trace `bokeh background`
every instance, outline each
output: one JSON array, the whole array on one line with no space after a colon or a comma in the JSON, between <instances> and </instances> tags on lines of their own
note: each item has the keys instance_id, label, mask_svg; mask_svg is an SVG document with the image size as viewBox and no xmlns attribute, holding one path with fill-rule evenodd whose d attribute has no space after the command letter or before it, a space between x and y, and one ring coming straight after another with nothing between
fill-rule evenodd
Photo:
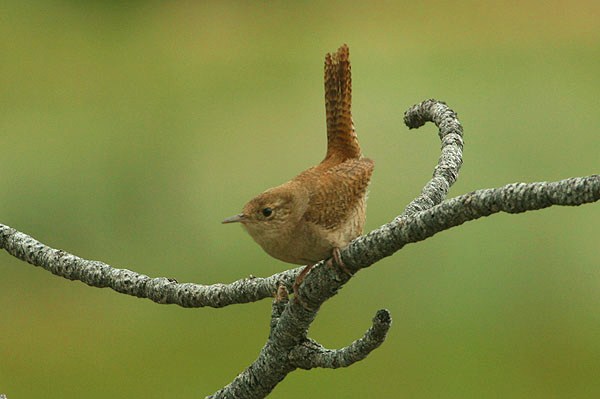
<instances>
[{"instance_id":1,"label":"bokeh background","mask_svg":"<svg viewBox=\"0 0 600 399\"><path fill-rule=\"evenodd\" d=\"M444 100L458 112L465 129L465 164L451 195L522 181L554 180L599 173L600 5L597 1L481 2L151 2L3 1L0 12L0 221L60 249L152 276L165 276L196 283L229 282L248 275L267 276L290 267L269 257L237 226L219 224L259 191L282 182L321 159L326 148L322 72L323 55L348 42L353 66L354 118L365 155L377 160L369 200L367 230L374 229L399 214L430 176L439 154L439 141L432 125L410 132L402 125L402 114L410 105L431 97ZM472 222L413 245L367 269L324 306L309 335L330 347L342 347L363 334L377 308L389 308L395 320L386 343L365 360L347 369L295 371L276 388L271 397L550 398L597 398L600 394L600 207L595 204L576 208L555 208L519 215L498 215ZM255 359L268 334L270 300L218 309L185 309L157 304L61 279L4 254L0 254L0 391L11 399L45 397L78 398L203 397L222 387Z\"/></svg>"}]
</instances>

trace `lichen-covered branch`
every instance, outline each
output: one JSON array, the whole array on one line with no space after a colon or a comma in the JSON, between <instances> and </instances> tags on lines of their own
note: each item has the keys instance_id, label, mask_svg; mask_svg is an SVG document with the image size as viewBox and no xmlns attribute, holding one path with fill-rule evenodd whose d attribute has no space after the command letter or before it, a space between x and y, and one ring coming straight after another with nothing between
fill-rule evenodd
<instances>
[{"instance_id":1,"label":"lichen-covered branch","mask_svg":"<svg viewBox=\"0 0 600 399\"><path fill-rule=\"evenodd\" d=\"M553 205L576 206L600 200L600 174L591 176L571 178L555 182L519 183L510 184L499 188L478 190L443 202L433 207L409 216L399 218L353 241L341 254L346 265L352 272L367 267L399 250L407 244L421 241L438 233L469 221L501 212L516 213L542 209Z\"/></svg>"},{"instance_id":2,"label":"lichen-covered branch","mask_svg":"<svg viewBox=\"0 0 600 399\"><path fill-rule=\"evenodd\" d=\"M71 280L78 280L95 287L108 287L118 292L149 299L162 304L177 304L184 307L220 307L238 303L245 303L275 296L272 311L269 337L256 360L230 383L210 397L215 398L264 398L289 373L298 368L308 369L316 367L344 367L362 359L383 342L392 321L387 311L379 311L373 321L373 325L362 338L339 350L328 350L306 335L322 304L336 293L352 277L337 268L326 266L325 262L318 263L305 278L299 288L299 298L288 299L288 295L301 268L292 269L266 278L249 277L229 284L200 285L187 283L181 284L169 278L152 278L124 269L118 269L98 261L85 260L61 250L51 248L27 235L0 224L0 247L15 257ZM429 100L412 107L406 114L405 119L409 128L417 127L430 120L438 126L442 145L442 153L432 178L424 187L420 196L410 203L402 214L390 222L364 236L358 238L339 253L345 267L354 273L399 250L407 244L421 241L438 233L469 221L501 212L516 213L540 209L554 205L575 206L600 200L600 176L596 175L566 179L557 182L515 183L500 188L480 190L444 201L450 187L456 179L462 160L462 129L455 113L442 102Z\"/></svg>"},{"instance_id":3,"label":"lichen-covered branch","mask_svg":"<svg viewBox=\"0 0 600 399\"><path fill-rule=\"evenodd\" d=\"M365 333L362 337L343 348L336 350L327 349L314 340L307 338L306 341L296 346L291 352L289 357L291 361L296 367L304 369L309 369L317 367L326 368L334 368L347 367L363 359L375 349L383 343L391 325L392 320L389 311L383 309L378 311L373 319L373 324Z\"/></svg>"},{"instance_id":4,"label":"lichen-covered branch","mask_svg":"<svg viewBox=\"0 0 600 399\"><path fill-rule=\"evenodd\" d=\"M72 280L77 280L94 287L109 288L121 293L148 299L161 304L175 304L185 307L222 307L233 304L253 302L272 296L280 283L291 289L295 277L301 268L291 269L265 278L249 277L227 284L220 284L205 285L189 283L178 283L173 279L162 277L153 278L125 269L116 268L99 261L87 260L58 249L52 248L6 225L0 224L0 246L10 254L33 265L41 267L54 274Z\"/></svg>"},{"instance_id":5,"label":"lichen-covered branch","mask_svg":"<svg viewBox=\"0 0 600 399\"><path fill-rule=\"evenodd\" d=\"M229 384L208 398L218 399L235 398L263 398L296 367L289 359L289 354L296 346L305 341L308 328L317 314L317 310L306 309L297 299L288 301L285 296L281 299L275 297L273 306L270 335L265 345L261 350L258 357L247 369L242 372Z\"/></svg>"},{"instance_id":6,"label":"lichen-covered branch","mask_svg":"<svg viewBox=\"0 0 600 399\"><path fill-rule=\"evenodd\" d=\"M500 188L480 190L445 201L436 206L409 216L401 217L353 241L341 254L346 267L354 271L364 268L397 251L407 244L423 240L435 234L468 221L500 212L515 213L540 209L554 205L575 206L600 200L600 175L586 177L571 178L556 182L522 183L510 184ZM162 304L175 304L185 307L221 307L233 304L251 302L273 296L280 283L290 290L296 276L301 268L293 269L264 278L250 277L227 284L204 285L188 283L178 283L172 279L161 277L153 278L125 269L114 268L102 262L83 259L62 250L51 248L29 236L5 225L0 224L0 246L10 254L33 265L41 267L59 276L72 280L79 280L91 286L102 288L108 287L118 292L142 298L147 298ZM348 279L327 269L328 277L343 283ZM303 293L318 293L308 286ZM309 306L311 298L320 295L308 295ZM335 285L325 289L336 290Z\"/></svg>"},{"instance_id":7,"label":"lichen-covered branch","mask_svg":"<svg viewBox=\"0 0 600 399\"><path fill-rule=\"evenodd\" d=\"M438 134L442 143L441 153L438 163L434 170L432 179L425 185L420 195L408 204L401 216L408 216L436 205L443 201L452 185L456 181L462 162L463 138L463 130L456 113L443 102L431 99L412 106L405 112L404 121L409 128L417 128L428 122L433 122L439 129Z\"/></svg>"}]
</instances>

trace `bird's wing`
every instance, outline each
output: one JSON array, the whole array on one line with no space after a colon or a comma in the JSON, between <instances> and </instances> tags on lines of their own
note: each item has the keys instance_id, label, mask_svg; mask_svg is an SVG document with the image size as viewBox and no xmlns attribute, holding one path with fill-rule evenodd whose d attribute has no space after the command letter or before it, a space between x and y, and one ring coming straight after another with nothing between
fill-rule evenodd
<instances>
[{"instance_id":1,"label":"bird's wing","mask_svg":"<svg viewBox=\"0 0 600 399\"><path fill-rule=\"evenodd\" d=\"M304 219L323 227L333 229L345 220L364 198L374 166L374 162L366 158L348 160L338 164L319 173L319 178L314 180L315 187L310 192L310 199Z\"/></svg>"}]
</instances>

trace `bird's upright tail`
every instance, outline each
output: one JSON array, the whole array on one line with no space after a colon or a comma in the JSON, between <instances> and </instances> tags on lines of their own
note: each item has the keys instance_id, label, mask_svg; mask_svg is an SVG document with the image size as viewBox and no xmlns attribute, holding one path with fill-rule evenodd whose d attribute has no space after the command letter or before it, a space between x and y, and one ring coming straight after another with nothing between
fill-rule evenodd
<instances>
[{"instance_id":1,"label":"bird's upright tail","mask_svg":"<svg viewBox=\"0 0 600 399\"><path fill-rule=\"evenodd\" d=\"M334 53L326 55L324 73L327 132L327 151L325 159L334 159L340 161L350 158L360 158L361 152L357 137L354 128L351 112L351 72L348 47L345 43Z\"/></svg>"}]
</instances>

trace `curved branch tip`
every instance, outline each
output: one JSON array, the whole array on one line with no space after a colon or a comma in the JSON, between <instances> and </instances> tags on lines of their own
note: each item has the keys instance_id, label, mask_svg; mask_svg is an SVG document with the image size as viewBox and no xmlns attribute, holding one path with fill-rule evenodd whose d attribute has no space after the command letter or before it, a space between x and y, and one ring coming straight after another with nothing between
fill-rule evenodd
<instances>
[{"instance_id":1,"label":"curved branch tip","mask_svg":"<svg viewBox=\"0 0 600 399\"><path fill-rule=\"evenodd\" d=\"M302 369L323 368L329 368L333 369L343 367L347 367L359 361L364 359L384 342L392 322L390 312L386 309L382 309L377 311L372 320L372 326L365 332L363 336L345 347L335 350L327 349L315 341L309 338L298 344L290 353L289 360L297 367Z\"/></svg>"},{"instance_id":2,"label":"curved branch tip","mask_svg":"<svg viewBox=\"0 0 600 399\"><path fill-rule=\"evenodd\" d=\"M456 181L462 164L463 140L463 130L456 113L443 102L433 99L422 102L411 107L405 112L404 121L409 128L417 128L428 122L433 122L438 128L438 135L442 143L441 154L433 173L432 179L424 186L420 195L407 205L401 216L408 216L432 207L442 202L445 198L450 188Z\"/></svg>"},{"instance_id":3,"label":"curved branch tip","mask_svg":"<svg viewBox=\"0 0 600 399\"><path fill-rule=\"evenodd\" d=\"M392 321L391 314L388 309L379 309L373 319L373 326L377 325L386 326L387 324L388 330L391 325Z\"/></svg>"}]
</instances>

